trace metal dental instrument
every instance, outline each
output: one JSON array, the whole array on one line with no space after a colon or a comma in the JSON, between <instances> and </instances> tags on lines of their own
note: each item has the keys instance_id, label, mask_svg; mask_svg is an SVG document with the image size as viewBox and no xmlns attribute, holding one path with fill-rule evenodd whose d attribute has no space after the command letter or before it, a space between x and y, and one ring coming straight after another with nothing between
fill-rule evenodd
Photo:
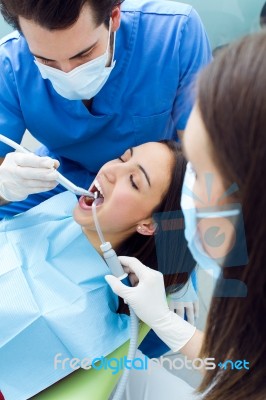
<instances>
[{"instance_id":1,"label":"metal dental instrument","mask_svg":"<svg viewBox=\"0 0 266 400\"><path fill-rule=\"evenodd\" d=\"M58 172L59 176L57 180L57 182L61 184L63 187L77 195L84 195L89 197L94 198L94 194L91 192L82 188L77 186L66 178L61 174ZM0 141L13 148L19 152L26 153L32 153L31 151L18 144L12 140L0 134Z\"/></svg>"}]
</instances>

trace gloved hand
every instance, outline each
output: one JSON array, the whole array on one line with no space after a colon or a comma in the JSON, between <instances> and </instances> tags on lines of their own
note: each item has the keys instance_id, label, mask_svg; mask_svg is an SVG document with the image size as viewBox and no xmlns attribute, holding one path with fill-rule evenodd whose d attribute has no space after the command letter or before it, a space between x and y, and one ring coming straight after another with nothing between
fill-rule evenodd
<instances>
[{"instance_id":1,"label":"gloved hand","mask_svg":"<svg viewBox=\"0 0 266 400\"><path fill-rule=\"evenodd\" d=\"M125 285L117 278L111 275L107 275L104 277L114 292L125 300L133 309L139 318L151 327L155 332L173 351L177 351L183 347L191 338L194 335L196 328L180 317L169 309L165 293L163 275L159 272L151 269L145 266L135 258L127 257L119 257L121 264L126 266L125 271L134 272L139 281L136 287L129 287Z\"/></svg>"},{"instance_id":2,"label":"gloved hand","mask_svg":"<svg viewBox=\"0 0 266 400\"><path fill-rule=\"evenodd\" d=\"M179 316L183 318L187 317L187 320L190 324L195 325L195 322L199 315L199 304L198 297L193 285L191 278L189 278L188 282L178 291L169 295L169 307L171 311L176 312Z\"/></svg>"},{"instance_id":3,"label":"gloved hand","mask_svg":"<svg viewBox=\"0 0 266 400\"><path fill-rule=\"evenodd\" d=\"M31 153L27 154L17 152L13 152L7 154L3 162L0 167L0 196L7 201L18 201L25 200L28 196L30 194L48 191L57 186L56 180L58 176L58 172L53 168L58 168L59 162L48 157L40 157Z\"/></svg>"}]
</instances>

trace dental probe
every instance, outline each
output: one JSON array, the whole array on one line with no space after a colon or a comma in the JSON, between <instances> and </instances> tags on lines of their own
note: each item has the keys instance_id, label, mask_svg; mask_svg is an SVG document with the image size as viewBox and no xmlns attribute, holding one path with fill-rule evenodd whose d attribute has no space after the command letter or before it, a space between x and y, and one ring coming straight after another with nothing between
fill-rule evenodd
<instances>
[{"instance_id":1,"label":"dental probe","mask_svg":"<svg viewBox=\"0 0 266 400\"><path fill-rule=\"evenodd\" d=\"M94 194L91 192L82 188L77 186L57 171L59 175L59 176L56 181L59 183L68 190L72 192L77 195L84 195L91 198L94 198ZM19 152L24 153L32 153L31 151L18 144L12 140L0 134L0 141L13 148Z\"/></svg>"}]
</instances>

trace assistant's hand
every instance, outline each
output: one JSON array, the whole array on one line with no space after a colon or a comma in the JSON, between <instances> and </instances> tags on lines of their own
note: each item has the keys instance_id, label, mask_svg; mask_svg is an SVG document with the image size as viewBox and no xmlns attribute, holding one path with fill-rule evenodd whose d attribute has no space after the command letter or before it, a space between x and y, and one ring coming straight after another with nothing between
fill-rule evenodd
<instances>
[{"instance_id":1,"label":"assistant's hand","mask_svg":"<svg viewBox=\"0 0 266 400\"><path fill-rule=\"evenodd\" d=\"M170 310L167 303L165 292L163 276L160 272L151 269L145 266L135 258L127 257L119 257L120 262L125 266L126 272L130 272L135 274L139 282L135 287L129 287L125 285L118 279L111 275L104 276L114 292L125 300L133 309L140 319L150 326L161 339L174 351L176 351L183 347L191 338L195 332L195 328Z\"/></svg>"},{"instance_id":2,"label":"assistant's hand","mask_svg":"<svg viewBox=\"0 0 266 400\"><path fill-rule=\"evenodd\" d=\"M127 257L118 257L123 266L127 266L124 271L134 273L139 282L136 287L129 287L125 285L118 279L111 275L104 276L107 282L108 282L114 292L121 297L133 308L135 312L142 321L146 322L149 326L153 326L156 321L165 317L169 310L165 294L163 276L161 273L143 265L140 261L135 258Z\"/></svg>"},{"instance_id":3,"label":"assistant's hand","mask_svg":"<svg viewBox=\"0 0 266 400\"><path fill-rule=\"evenodd\" d=\"M56 187L58 183L56 181L58 174L55 168L58 168L59 162L48 157L40 157L31 153L27 154L17 152L13 152L7 154L3 162L0 167L0 196L7 201L18 201L25 200L30 194L48 191Z\"/></svg>"}]
</instances>

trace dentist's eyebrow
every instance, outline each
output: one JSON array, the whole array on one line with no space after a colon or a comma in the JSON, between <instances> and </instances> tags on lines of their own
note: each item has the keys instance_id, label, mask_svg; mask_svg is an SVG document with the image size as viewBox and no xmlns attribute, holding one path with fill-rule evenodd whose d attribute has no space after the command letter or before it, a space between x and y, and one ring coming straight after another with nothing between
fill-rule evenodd
<instances>
[{"instance_id":1,"label":"dentist's eyebrow","mask_svg":"<svg viewBox=\"0 0 266 400\"><path fill-rule=\"evenodd\" d=\"M85 53L93 49L96 45L98 41L96 41L96 42L87 48L83 50L75 55L69 58L69 60L71 60L77 58L81 56ZM47 58L40 55L39 55L32 53L32 54L34 57L42 59L47 61L54 62L57 60L49 59Z\"/></svg>"},{"instance_id":2,"label":"dentist's eyebrow","mask_svg":"<svg viewBox=\"0 0 266 400\"><path fill-rule=\"evenodd\" d=\"M141 170L145 177L147 181L149 186L151 187L151 184L149 176L145 169L139 164L137 165L140 170ZM131 148L129 149L131 153L131 158L133 155L133 148Z\"/></svg>"},{"instance_id":3,"label":"dentist's eyebrow","mask_svg":"<svg viewBox=\"0 0 266 400\"><path fill-rule=\"evenodd\" d=\"M70 60L75 59L73 58L77 58L85 53L86 53L91 50L97 45L98 41L96 41L96 42L87 48L77 54L70 58Z\"/></svg>"}]
</instances>

